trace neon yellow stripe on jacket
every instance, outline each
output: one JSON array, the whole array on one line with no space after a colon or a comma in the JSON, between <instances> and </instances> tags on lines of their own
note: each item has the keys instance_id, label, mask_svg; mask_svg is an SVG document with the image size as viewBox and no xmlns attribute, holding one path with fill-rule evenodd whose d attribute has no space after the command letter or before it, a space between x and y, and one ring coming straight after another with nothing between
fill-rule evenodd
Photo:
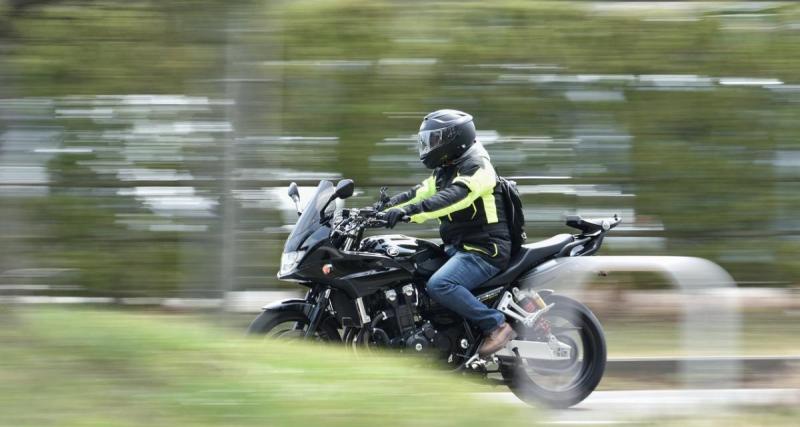
<instances>
[{"instance_id":1,"label":"neon yellow stripe on jacket","mask_svg":"<svg viewBox=\"0 0 800 427\"><path fill-rule=\"evenodd\" d=\"M486 251L478 247L472 246L467 244L463 244L464 249L470 251L475 251L483 253L491 257L495 257L499 254L499 250L496 243L493 243L494 250L494 254L490 254Z\"/></svg>"},{"instance_id":2,"label":"neon yellow stripe on jacket","mask_svg":"<svg viewBox=\"0 0 800 427\"><path fill-rule=\"evenodd\" d=\"M496 184L496 174L491 166L479 168L472 176L459 176L452 183L463 183L470 191L466 197L450 205L435 211L418 213L410 217L411 221L417 223L422 223L430 219L433 219L448 215L466 208L473 204L479 198L485 195L491 195ZM494 201L489 204L494 209ZM497 217L496 212L494 213L495 223ZM487 220L489 213L487 210Z\"/></svg>"},{"instance_id":3,"label":"neon yellow stripe on jacket","mask_svg":"<svg viewBox=\"0 0 800 427\"><path fill-rule=\"evenodd\" d=\"M403 207L407 205L418 203L432 196L436 193L435 183L435 179L433 175L429 177L421 183L421 187L415 190L415 193L413 198L407 201L391 207L393 208L399 208Z\"/></svg>"}]
</instances>

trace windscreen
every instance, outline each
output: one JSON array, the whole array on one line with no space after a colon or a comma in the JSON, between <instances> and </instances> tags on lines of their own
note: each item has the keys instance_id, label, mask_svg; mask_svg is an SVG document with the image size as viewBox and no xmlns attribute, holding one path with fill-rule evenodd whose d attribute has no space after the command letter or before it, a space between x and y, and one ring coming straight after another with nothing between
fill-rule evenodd
<instances>
[{"instance_id":1,"label":"windscreen","mask_svg":"<svg viewBox=\"0 0 800 427\"><path fill-rule=\"evenodd\" d=\"M284 253L289 252L297 251L309 236L323 226L320 223L320 211L326 203L335 192L335 186L330 181L322 180L309 200L291 233L288 238L284 248ZM328 208L333 207L333 202Z\"/></svg>"}]
</instances>

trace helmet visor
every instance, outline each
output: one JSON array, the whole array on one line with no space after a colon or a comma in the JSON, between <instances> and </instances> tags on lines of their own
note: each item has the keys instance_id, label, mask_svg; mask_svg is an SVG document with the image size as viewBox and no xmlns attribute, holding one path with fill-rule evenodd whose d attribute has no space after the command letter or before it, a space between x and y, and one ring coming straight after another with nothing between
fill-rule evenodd
<instances>
[{"instance_id":1,"label":"helmet visor","mask_svg":"<svg viewBox=\"0 0 800 427\"><path fill-rule=\"evenodd\" d=\"M418 132L419 151L419 155L422 156L428 153L432 150L439 146L443 143L443 129L438 129L440 130L423 131Z\"/></svg>"}]
</instances>

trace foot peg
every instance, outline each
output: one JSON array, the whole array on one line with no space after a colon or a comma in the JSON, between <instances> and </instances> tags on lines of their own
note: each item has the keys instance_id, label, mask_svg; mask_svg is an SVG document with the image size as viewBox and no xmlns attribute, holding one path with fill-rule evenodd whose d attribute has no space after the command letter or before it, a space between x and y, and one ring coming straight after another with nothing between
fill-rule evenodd
<instances>
[{"instance_id":1,"label":"foot peg","mask_svg":"<svg viewBox=\"0 0 800 427\"><path fill-rule=\"evenodd\" d=\"M470 369L475 370L482 370L486 367L487 361L483 359L476 353L465 362L465 366Z\"/></svg>"},{"instance_id":2,"label":"foot peg","mask_svg":"<svg viewBox=\"0 0 800 427\"><path fill-rule=\"evenodd\" d=\"M499 365L499 359L493 355L488 359L482 357L476 353L465 362L465 367L472 370L484 372L492 368L489 364Z\"/></svg>"}]
</instances>

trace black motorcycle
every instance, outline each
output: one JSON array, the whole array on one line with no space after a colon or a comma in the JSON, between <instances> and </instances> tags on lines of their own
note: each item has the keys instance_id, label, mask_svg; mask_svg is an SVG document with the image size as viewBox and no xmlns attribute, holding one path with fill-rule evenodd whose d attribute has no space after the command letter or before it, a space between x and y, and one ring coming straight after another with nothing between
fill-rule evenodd
<instances>
[{"instance_id":1,"label":"black motorcycle","mask_svg":"<svg viewBox=\"0 0 800 427\"><path fill-rule=\"evenodd\" d=\"M600 381L606 364L606 346L601 325L592 312L580 302L544 289L532 289L523 285L532 277L553 266L556 258L592 255L598 250L607 231L619 224L619 217L596 220L568 217L567 225L579 229L579 234L560 234L546 240L525 245L512 257L508 268L473 291L479 300L504 313L517 334L506 347L488 357L479 357L477 350L483 341L479 329L429 298L425 289L426 281L447 259L440 244L399 234L364 236L365 229L386 227L384 214L373 208L337 210L335 200L350 197L354 189L353 180L342 180L335 186L329 181L323 180L302 212L284 247L278 279L298 283L309 288L305 299L287 299L267 305L249 327L249 333L281 338L294 338L343 343L354 350L363 351L373 348L394 349L407 353L422 354L453 371L478 375L486 380L506 385L525 403L543 403L556 407L569 407L581 401L593 391ZM299 207L299 191L293 182L289 188L289 195Z\"/></svg>"}]
</instances>

